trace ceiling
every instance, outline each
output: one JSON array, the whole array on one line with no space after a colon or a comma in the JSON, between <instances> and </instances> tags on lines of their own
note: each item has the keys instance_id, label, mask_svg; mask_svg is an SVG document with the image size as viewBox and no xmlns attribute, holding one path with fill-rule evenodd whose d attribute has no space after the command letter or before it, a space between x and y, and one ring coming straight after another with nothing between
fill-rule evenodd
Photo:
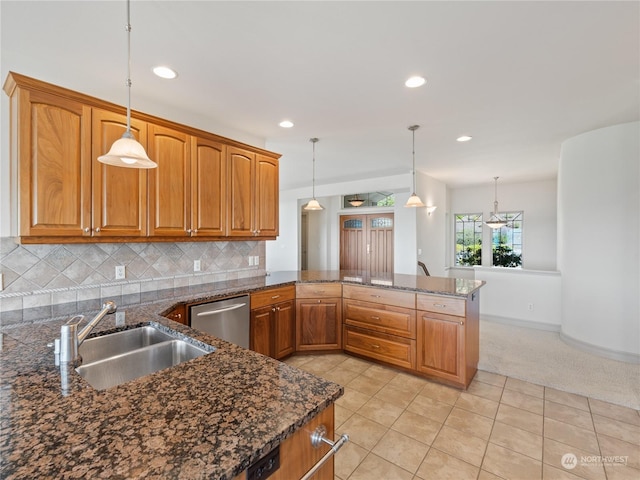
<instances>
[{"instance_id":1,"label":"ceiling","mask_svg":"<svg viewBox=\"0 0 640 480\"><path fill-rule=\"evenodd\" d=\"M161 116L220 133L235 132L281 154L281 189L311 184L311 137L316 137L316 184L411 173L411 140L409 125L418 124L415 142L417 169L453 187L493 182L494 175L507 183L556 177L561 142L584 131L640 119L640 2L411 1L295 2L136 1L131 4L132 44L132 108ZM126 5L124 1L42 2L1 0L2 76L11 70L121 104L126 103ZM179 72L177 80L161 80L151 73L152 65L168 64ZM427 85L416 89L405 88L404 81L414 73L426 77ZM285 118L296 124L288 130L277 125ZM471 142L455 142L462 133L474 136Z\"/></svg>"}]
</instances>

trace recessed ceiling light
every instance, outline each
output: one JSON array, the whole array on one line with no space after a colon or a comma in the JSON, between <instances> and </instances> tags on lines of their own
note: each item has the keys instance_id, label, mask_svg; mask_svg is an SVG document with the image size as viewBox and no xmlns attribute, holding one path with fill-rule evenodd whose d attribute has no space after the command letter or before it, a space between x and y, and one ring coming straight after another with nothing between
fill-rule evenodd
<instances>
[{"instance_id":1,"label":"recessed ceiling light","mask_svg":"<svg viewBox=\"0 0 640 480\"><path fill-rule=\"evenodd\" d=\"M426 82L425 78L420 76L411 76L405 83L406 86L410 88L414 88L419 87L425 84Z\"/></svg>"},{"instance_id":2,"label":"recessed ceiling light","mask_svg":"<svg viewBox=\"0 0 640 480\"><path fill-rule=\"evenodd\" d=\"M467 135L463 135L455 139L459 142L466 142L471 140L472 138L472 137Z\"/></svg>"},{"instance_id":3,"label":"recessed ceiling light","mask_svg":"<svg viewBox=\"0 0 640 480\"><path fill-rule=\"evenodd\" d=\"M153 68L153 73L162 78L169 79L173 79L177 77L177 73L172 69L166 66L157 66Z\"/></svg>"},{"instance_id":4,"label":"recessed ceiling light","mask_svg":"<svg viewBox=\"0 0 640 480\"><path fill-rule=\"evenodd\" d=\"M280 128L281 127L286 128L290 128L294 126L293 122L292 122L288 120L285 120L279 123Z\"/></svg>"}]
</instances>

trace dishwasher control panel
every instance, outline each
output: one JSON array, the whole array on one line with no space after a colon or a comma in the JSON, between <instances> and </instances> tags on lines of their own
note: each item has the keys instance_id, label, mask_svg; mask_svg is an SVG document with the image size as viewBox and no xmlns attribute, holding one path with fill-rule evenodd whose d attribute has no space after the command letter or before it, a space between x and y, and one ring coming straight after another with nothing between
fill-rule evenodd
<instances>
[{"instance_id":1,"label":"dishwasher control panel","mask_svg":"<svg viewBox=\"0 0 640 480\"><path fill-rule=\"evenodd\" d=\"M264 480L270 476L279 469L280 464L279 451L279 446L270 452L248 468L247 473L247 480Z\"/></svg>"}]
</instances>

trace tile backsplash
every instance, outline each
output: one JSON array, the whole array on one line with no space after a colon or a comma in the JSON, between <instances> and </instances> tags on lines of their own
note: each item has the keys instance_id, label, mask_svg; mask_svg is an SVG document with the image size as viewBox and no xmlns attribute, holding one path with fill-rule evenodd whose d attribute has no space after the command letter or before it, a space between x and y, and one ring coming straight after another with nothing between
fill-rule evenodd
<instances>
[{"instance_id":1,"label":"tile backsplash","mask_svg":"<svg viewBox=\"0 0 640 480\"><path fill-rule=\"evenodd\" d=\"M0 325L30 319L18 311L32 312L31 316L52 316L63 315L75 309L75 305L84 302L99 304L100 300L117 297L129 304L139 303L146 292L259 276L265 274L265 241L125 243L20 245L13 237L1 237L0 242L0 271L3 275L3 289L0 293ZM126 276L124 280L115 280L115 266L125 266ZM194 272L194 260L200 260L201 272Z\"/></svg>"}]
</instances>

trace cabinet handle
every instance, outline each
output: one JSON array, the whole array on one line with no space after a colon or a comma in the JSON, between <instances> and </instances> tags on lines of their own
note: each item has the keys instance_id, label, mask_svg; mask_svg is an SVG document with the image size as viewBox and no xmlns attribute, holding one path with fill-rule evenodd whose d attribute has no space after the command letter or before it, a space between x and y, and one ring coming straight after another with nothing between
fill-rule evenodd
<instances>
[{"instance_id":1,"label":"cabinet handle","mask_svg":"<svg viewBox=\"0 0 640 480\"><path fill-rule=\"evenodd\" d=\"M303 480L310 480L315 474L326 462L328 460L341 449L344 444L349 441L349 437L347 434L343 434L338 441L334 442L331 441L325 437L327 431L325 425L319 425L311 435L311 443L314 448L319 448L323 442L327 444L332 448L300 479Z\"/></svg>"},{"instance_id":2,"label":"cabinet handle","mask_svg":"<svg viewBox=\"0 0 640 480\"><path fill-rule=\"evenodd\" d=\"M446 305L444 304L437 303L433 303L433 306L439 308L446 308Z\"/></svg>"},{"instance_id":3,"label":"cabinet handle","mask_svg":"<svg viewBox=\"0 0 640 480\"><path fill-rule=\"evenodd\" d=\"M274 295L270 298L272 299L276 299L280 297L282 295Z\"/></svg>"},{"instance_id":4,"label":"cabinet handle","mask_svg":"<svg viewBox=\"0 0 640 480\"><path fill-rule=\"evenodd\" d=\"M375 344L371 344L371 347L375 349L379 349L380 347L379 345Z\"/></svg>"},{"instance_id":5,"label":"cabinet handle","mask_svg":"<svg viewBox=\"0 0 640 480\"><path fill-rule=\"evenodd\" d=\"M464 321L460 320L461 321L455 320L442 319L438 319L436 320L450 323L455 323L460 325L464 325ZM421 317L426 321L432 321L434 320L424 315Z\"/></svg>"},{"instance_id":6,"label":"cabinet handle","mask_svg":"<svg viewBox=\"0 0 640 480\"><path fill-rule=\"evenodd\" d=\"M370 317L374 320L380 320L380 317L376 316L371 315L373 316Z\"/></svg>"}]
</instances>

